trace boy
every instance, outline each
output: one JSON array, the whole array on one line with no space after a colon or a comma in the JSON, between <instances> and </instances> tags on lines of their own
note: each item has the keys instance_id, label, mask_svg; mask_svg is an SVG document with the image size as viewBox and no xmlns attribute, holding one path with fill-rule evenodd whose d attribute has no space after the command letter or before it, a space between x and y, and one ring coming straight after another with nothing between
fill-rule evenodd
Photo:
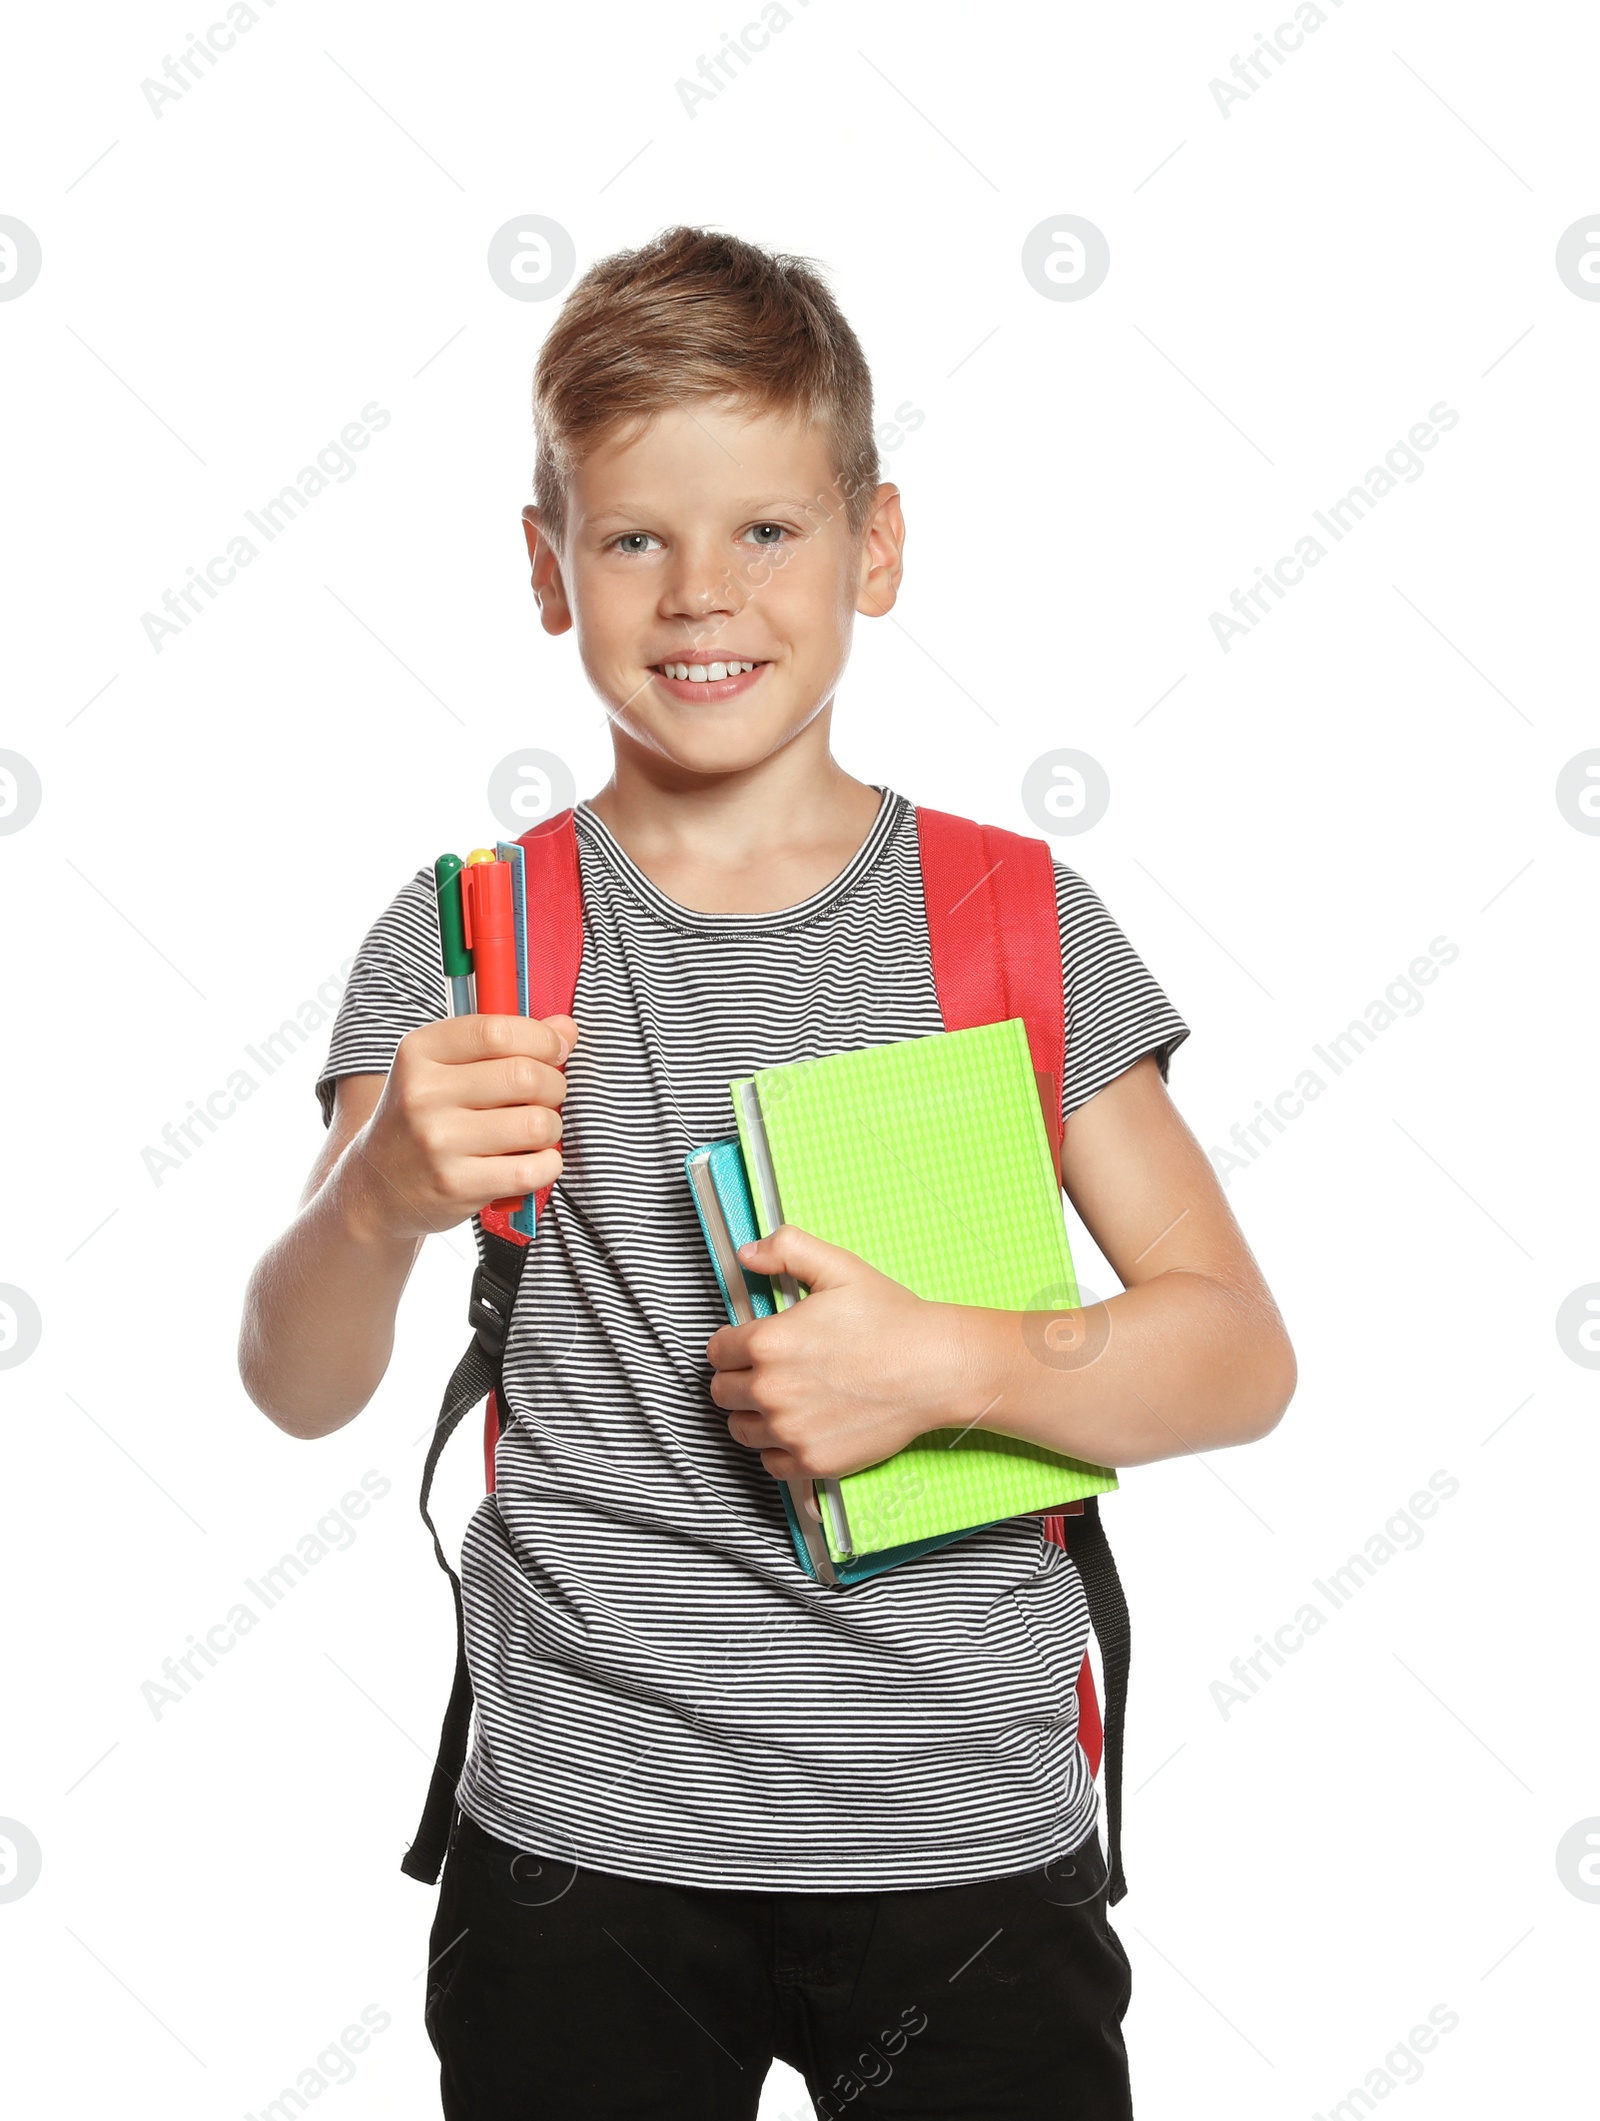
<instances>
[{"instance_id":1,"label":"boy","mask_svg":"<svg viewBox=\"0 0 1600 2121\"><path fill-rule=\"evenodd\" d=\"M1085 881L1056 864L1067 1030L1063 1182L1126 1291L1095 1308L1099 1359L1075 1369L1039 1360L1017 1315L923 1302L846 1252L787 1227L745 1254L754 1270L791 1269L813 1292L801 1307L748 1328L726 1326L681 1167L687 1149L732 1129L728 1080L753 1068L940 1031L911 803L845 772L829 753L831 709L855 619L894 606L905 534L897 489L878 480L868 371L853 333L806 264L694 228L597 264L572 291L538 359L536 505L524 511L534 590L548 633L570 631L612 725L614 776L575 812L586 932L573 1020L446 1019L430 869L423 868L372 927L350 980L318 1091L331 1128L295 1220L252 1277L240 1354L246 1389L280 1428L313 1438L354 1419L385 1374L398 1299L425 1235L558 1179L528 1258L504 1358L510 1419L461 1558L476 1720L432 1938L427 2014L448 2116L753 2115L774 2054L804 2074L819 2113L1116 2118L1132 2112L1122 2034L1129 1964L1106 1918L1094 1785L1077 1739L1076 1679L1088 1626L1077 1570L1031 1516L1005 1522L839 1594L796 1565L773 1476L839 1474L880 1460L928 1429L976 1423L1116 1468L1261 1437L1278 1421L1295 1383L1285 1329L1208 1165L1163 1087L1185 1026Z\"/></svg>"}]
</instances>

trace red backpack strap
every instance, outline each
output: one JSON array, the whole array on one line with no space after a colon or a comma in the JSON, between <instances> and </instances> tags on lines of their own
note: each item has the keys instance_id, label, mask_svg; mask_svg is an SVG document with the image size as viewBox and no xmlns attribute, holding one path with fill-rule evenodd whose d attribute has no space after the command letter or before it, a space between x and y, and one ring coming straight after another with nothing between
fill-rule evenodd
<instances>
[{"instance_id":1,"label":"red backpack strap","mask_svg":"<svg viewBox=\"0 0 1600 2121\"><path fill-rule=\"evenodd\" d=\"M571 1015L582 955L583 929L579 857L572 809L568 808L523 834L517 843L523 848L529 940L529 1016ZM522 1233L511 1229L507 1215L486 1206L479 1217L485 1228L520 1245L528 1242ZM551 1189L547 1186L534 1194L535 1214L543 1213Z\"/></svg>"},{"instance_id":2,"label":"red backpack strap","mask_svg":"<svg viewBox=\"0 0 1600 2121\"><path fill-rule=\"evenodd\" d=\"M1053 859L1049 843L919 806L916 813L923 884L936 990L945 1027L956 1031L1020 1016L1025 1022L1052 1155L1059 1178L1064 1057L1064 1005Z\"/></svg>"},{"instance_id":3,"label":"red backpack strap","mask_svg":"<svg viewBox=\"0 0 1600 2121\"><path fill-rule=\"evenodd\" d=\"M583 919L579 858L573 811L568 808L523 834L518 843L523 848L529 940L529 1015L541 1018L572 1013L582 957ZM546 1186L534 1195L536 1212L542 1215L551 1189Z\"/></svg>"},{"instance_id":4,"label":"red backpack strap","mask_svg":"<svg viewBox=\"0 0 1600 2121\"><path fill-rule=\"evenodd\" d=\"M522 835L529 941L529 1016L572 1015L583 945L582 901L578 849L572 809L568 808ZM503 1426L499 1389L490 1393L485 1412L484 1445L486 1491L493 1492L495 1447ZM525 1249L529 1238L511 1226L507 1214L486 1205L478 1220L487 1233ZM544 1213L551 1189L548 1185L534 1194L535 1219Z\"/></svg>"},{"instance_id":5,"label":"red backpack strap","mask_svg":"<svg viewBox=\"0 0 1600 2121\"><path fill-rule=\"evenodd\" d=\"M582 957L583 927L579 857L573 810L568 808L530 829L518 842L524 852L527 908L530 934L529 1015L540 1017L571 1013Z\"/></svg>"}]
</instances>

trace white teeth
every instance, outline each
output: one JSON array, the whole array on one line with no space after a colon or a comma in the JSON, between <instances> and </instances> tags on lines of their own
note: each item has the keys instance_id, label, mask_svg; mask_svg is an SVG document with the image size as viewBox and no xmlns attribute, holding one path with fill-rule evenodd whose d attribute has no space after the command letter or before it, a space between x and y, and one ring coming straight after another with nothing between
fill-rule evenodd
<instances>
[{"instance_id":1,"label":"white teeth","mask_svg":"<svg viewBox=\"0 0 1600 2121\"><path fill-rule=\"evenodd\" d=\"M660 667L664 675L671 679L696 683L720 681L753 671L757 666L754 662L726 661L707 664L664 663Z\"/></svg>"}]
</instances>

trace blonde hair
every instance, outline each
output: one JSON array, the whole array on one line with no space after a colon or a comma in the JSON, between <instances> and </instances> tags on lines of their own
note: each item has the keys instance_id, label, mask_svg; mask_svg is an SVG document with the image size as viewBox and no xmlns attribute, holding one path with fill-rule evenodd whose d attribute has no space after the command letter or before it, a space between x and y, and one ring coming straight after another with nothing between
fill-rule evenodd
<instances>
[{"instance_id":1,"label":"blonde hair","mask_svg":"<svg viewBox=\"0 0 1600 2121\"><path fill-rule=\"evenodd\" d=\"M564 533L567 479L601 438L693 398L724 397L756 410L786 413L821 422L829 435L832 467L852 534L861 534L881 474L873 424L871 375L859 342L811 260L771 252L727 234L678 224L638 248L599 259L574 285L540 351L534 375L535 501L547 534L558 541Z\"/></svg>"}]
</instances>

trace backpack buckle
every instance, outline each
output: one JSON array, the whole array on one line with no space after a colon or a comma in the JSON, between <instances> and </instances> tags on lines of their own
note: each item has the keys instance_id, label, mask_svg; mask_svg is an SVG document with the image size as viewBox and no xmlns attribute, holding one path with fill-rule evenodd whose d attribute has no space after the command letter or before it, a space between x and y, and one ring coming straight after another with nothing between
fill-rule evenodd
<instances>
[{"instance_id":1,"label":"backpack buckle","mask_svg":"<svg viewBox=\"0 0 1600 2121\"><path fill-rule=\"evenodd\" d=\"M496 1273L486 1261L479 1264L472 1279L467 1317L479 1345L492 1360L497 1362L504 1351L517 1283Z\"/></svg>"}]
</instances>

